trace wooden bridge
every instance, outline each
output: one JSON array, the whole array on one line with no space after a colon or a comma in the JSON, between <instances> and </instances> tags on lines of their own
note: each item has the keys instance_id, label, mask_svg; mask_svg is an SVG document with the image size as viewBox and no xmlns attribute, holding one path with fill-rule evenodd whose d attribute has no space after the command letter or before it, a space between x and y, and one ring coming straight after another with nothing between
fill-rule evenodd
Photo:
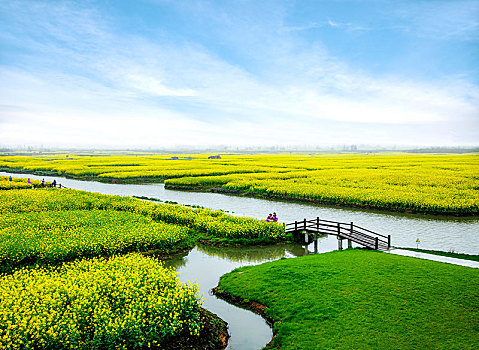
<instances>
[{"instance_id":1,"label":"wooden bridge","mask_svg":"<svg viewBox=\"0 0 479 350\"><path fill-rule=\"evenodd\" d=\"M303 243L310 243L311 236L317 245L318 235L334 235L338 237L338 241L339 249L342 249L342 239L348 239L348 247L352 247L352 241L369 249L380 250L388 250L391 246L391 235L385 236L353 224L353 222L347 223L323 220L318 217L316 219L310 220L296 221L285 225L285 229L286 233L292 233L295 238Z\"/></svg>"}]
</instances>

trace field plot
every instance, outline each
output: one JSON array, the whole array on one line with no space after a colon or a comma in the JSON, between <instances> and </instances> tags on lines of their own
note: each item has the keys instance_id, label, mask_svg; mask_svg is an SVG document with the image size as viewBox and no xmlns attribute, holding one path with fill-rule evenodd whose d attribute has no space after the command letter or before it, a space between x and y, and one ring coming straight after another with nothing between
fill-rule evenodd
<instances>
[{"instance_id":1,"label":"field plot","mask_svg":"<svg viewBox=\"0 0 479 350\"><path fill-rule=\"evenodd\" d=\"M271 242L284 241L286 236L282 225L249 218L226 215L222 212L198 208L194 209L179 205L157 204L126 197L111 196L66 189L25 189L19 190L0 191L0 260L3 271L8 271L17 266L36 263L57 263L81 257L110 256L115 254L136 251L159 250L160 253L168 254L191 247L199 236L221 241L262 242Z\"/></svg>"},{"instance_id":2,"label":"field plot","mask_svg":"<svg viewBox=\"0 0 479 350\"><path fill-rule=\"evenodd\" d=\"M4 268L21 265L27 263L56 263L64 261L70 261L79 257L111 256L115 254L136 251L145 251L153 249L168 252L185 247L182 243L188 239L189 231L186 227L158 222L154 222L151 218L132 213L109 210L73 210L69 211L47 211L28 213L11 213L3 215L0 219L0 263Z\"/></svg>"},{"instance_id":3,"label":"field plot","mask_svg":"<svg viewBox=\"0 0 479 350\"><path fill-rule=\"evenodd\" d=\"M9 177L5 176L0 176L0 190L19 189L31 188L36 187L40 187L41 185L41 181L35 180L30 180L29 184L28 179L18 178L12 178L12 181L10 181ZM45 185L50 185L52 184L46 182Z\"/></svg>"},{"instance_id":4,"label":"field plot","mask_svg":"<svg viewBox=\"0 0 479 350\"><path fill-rule=\"evenodd\" d=\"M478 154L462 155L398 155L385 154L349 155L223 155L221 159L207 159L206 155L186 155L173 160L169 155L102 156L72 154L46 157L11 156L0 157L0 169L53 174L107 181L129 182L164 181L167 188L206 190L214 189L230 193L255 195L290 200L295 200L387 210L453 215L477 215L479 211L479 158Z\"/></svg>"},{"instance_id":5,"label":"field plot","mask_svg":"<svg viewBox=\"0 0 479 350\"><path fill-rule=\"evenodd\" d=\"M0 277L0 320L0 349L64 349L68 348L83 349L93 349L120 348L125 349L157 347L179 337L198 336L201 330L200 313L201 300L196 285L189 283L180 283L175 273L165 268L156 260L136 254L106 260L93 258L63 265L57 269L20 269L13 274Z\"/></svg>"}]
</instances>

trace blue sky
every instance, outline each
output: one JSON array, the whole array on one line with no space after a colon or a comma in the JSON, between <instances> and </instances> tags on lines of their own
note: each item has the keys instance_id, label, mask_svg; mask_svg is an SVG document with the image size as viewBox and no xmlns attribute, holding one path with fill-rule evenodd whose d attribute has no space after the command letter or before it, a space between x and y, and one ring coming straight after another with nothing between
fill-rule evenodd
<instances>
[{"instance_id":1,"label":"blue sky","mask_svg":"<svg viewBox=\"0 0 479 350\"><path fill-rule=\"evenodd\" d=\"M293 1L175 1L171 0L105 1L0 1L0 146L107 147L120 148L194 146L325 146L346 144L438 146L479 145L479 1L383 1L379 0Z\"/></svg>"}]
</instances>

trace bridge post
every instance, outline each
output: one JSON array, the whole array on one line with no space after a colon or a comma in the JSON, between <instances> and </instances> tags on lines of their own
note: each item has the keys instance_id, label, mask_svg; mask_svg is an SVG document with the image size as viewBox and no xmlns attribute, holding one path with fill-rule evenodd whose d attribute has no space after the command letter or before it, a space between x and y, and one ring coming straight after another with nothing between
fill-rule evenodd
<instances>
[{"instance_id":1,"label":"bridge post","mask_svg":"<svg viewBox=\"0 0 479 350\"><path fill-rule=\"evenodd\" d=\"M337 223L337 234L339 238L340 236L340 223Z\"/></svg>"},{"instance_id":2,"label":"bridge post","mask_svg":"<svg viewBox=\"0 0 479 350\"><path fill-rule=\"evenodd\" d=\"M350 237L352 238L353 236L354 226L353 222L350 222L350 229L349 227L350 233ZM348 248L352 248L352 243L351 239L348 239Z\"/></svg>"},{"instance_id":3,"label":"bridge post","mask_svg":"<svg viewBox=\"0 0 479 350\"><path fill-rule=\"evenodd\" d=\"M299 222L295 221L295 231L298 231L298 223Z\"/></svg>"},{"instance_id":4,"label":"bridge post","mask_svg":"<svg viewBox=\"0 0 479 350\"><path fill-rule=\"evenodd\" d=\"M320 220L318 216L317 218L317 230L319 233L319 220Z\"/></svg>"},{"instance_id":5,"label":"bridge post","mask_svg":"<svg viewBox=\"0 0 479 350\"><path fill-rule=\"evenodd\" d=\"M375 250L378 250L378 237L375 237Z\"/></svg>"},{"instance_id":6,"label":"bridge post","mask_svg":"<svg viewBox=\"0 0 479 350\"><path fill-rule=\"evenodd\" d=\"M306 218L304 218L304 230L306 230Z\"/></svg>"},{"instance_id":7,"label":"bridge post","mask_svg":"<svg viewBox=\"0 0 479 350\"><path fill-rule=\"evenodd\" d=\"M316 236L315 235L314 246L314 253L317 254L318 252L318 241Z\"/></svg>"},{"instance_id":8,"label":"bridge post","mask_svg":"<svg viewBox=\"0 0 479 350\"><path fill-rule=\"evenodd\" d=\"M391 235L388 235L388 242L387 249L390 249L391 247Z\"/></svg>"},{"instance_id":9,"label":"bridge post","mask_svg":"<svg viewBox=\"0 0 479 350\"><path fill-rule=\"evenodd\" d=\"M339 236L337 237L338 241L338 249L341 250L343 249L342 244L342 238Z\"/></svg>"}]
</instances>

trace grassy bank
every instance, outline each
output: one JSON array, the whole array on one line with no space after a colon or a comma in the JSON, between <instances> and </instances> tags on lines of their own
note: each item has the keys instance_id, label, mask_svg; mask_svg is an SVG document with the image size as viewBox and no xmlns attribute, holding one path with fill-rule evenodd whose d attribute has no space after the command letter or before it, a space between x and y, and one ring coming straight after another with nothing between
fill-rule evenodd
<instances>
[{"instance_id":1,"label":"grassy bank","mask_svg":"<svg viewBox=\"0 0 479 350\"><path fill-rule=\"evenodd\" d=\"M375 252L359 250L349 250L291 259L285 259L252 267L243 267L223 276L216 291L218 295L256 310L274 323L275 336L270 347L285 349L327 349L334 348L349 349L353 348L398 349L424 348L431 349L476 349L479 343L479 311L478 307L479 289L479 274L476 269Z\"/></svg>"}]
</instances>

